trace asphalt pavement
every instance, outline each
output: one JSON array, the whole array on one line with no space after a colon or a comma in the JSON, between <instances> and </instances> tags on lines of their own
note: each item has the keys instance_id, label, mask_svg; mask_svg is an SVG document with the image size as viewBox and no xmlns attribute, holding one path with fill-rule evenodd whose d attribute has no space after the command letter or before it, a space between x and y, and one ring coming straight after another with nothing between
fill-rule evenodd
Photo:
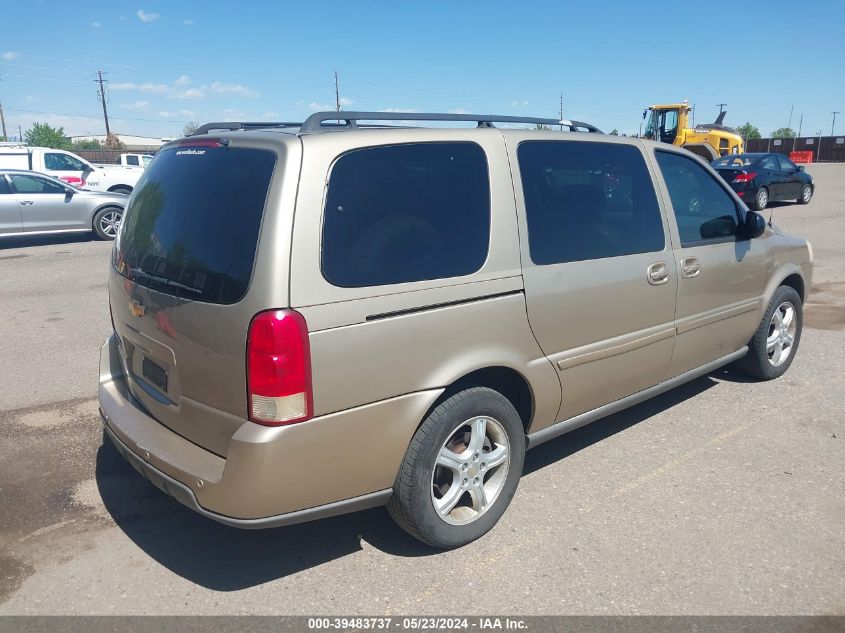
<instances>
[{"instance_id":1,"label":"asphalt pavement","mask_svg":"<svg viewBox=\"0 0 845 633\"><path fill-rule=\"evenodd\" d=\"M819 191L808 206L778 203L764 213L785 230L811 239L816 259L814 286L806 308L805 328L798 355L788 374L776 381L758 384L725 369L548 443L528 454L523 478L511 507L490 535L457 551L439 552L422 546L393 525L384 509L267 531L240 531L216 524L183 508L136 474L103 439L95 398L99 347L110 332L105 279L111 245L81 236L0 240L0 614L778 614L845 614L845 248L845 165L812 165ZM285 482L257 481L256 486L281 485Z\"/></svg>"}]
</instances>

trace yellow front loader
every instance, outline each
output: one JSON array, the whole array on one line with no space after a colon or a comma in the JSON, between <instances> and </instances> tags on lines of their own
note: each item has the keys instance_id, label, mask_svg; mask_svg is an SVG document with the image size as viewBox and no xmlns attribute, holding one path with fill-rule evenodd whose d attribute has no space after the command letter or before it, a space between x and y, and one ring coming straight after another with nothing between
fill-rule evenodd
<instances>
[{"instance_id":1,"label":"yellow front loader","mask_svg":"<svg viewBox=\"0 0 845 633\"><path fill-rule=\"evenodd\" d=\"M680 104L652 105L643 112L643 118L647 123L642 137L668 143L685 148L709 162L728 154L741 154L744 150L742 138L737 131L722 124L726 111L721 112L715 122L710 124L699 124L693 128L689 128L689 114L692 108L685 102Z\"/></svg>"}]
</instances>

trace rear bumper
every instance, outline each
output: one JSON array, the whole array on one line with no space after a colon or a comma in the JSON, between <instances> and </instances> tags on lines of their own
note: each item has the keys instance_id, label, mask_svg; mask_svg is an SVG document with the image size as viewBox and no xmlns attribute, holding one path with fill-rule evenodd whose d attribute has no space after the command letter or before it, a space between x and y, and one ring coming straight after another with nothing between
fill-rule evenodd
<instances>
[{"instance_id":1,"label":"rear bumper","mask_svg":"<svg viewBox=\"0 0 845 633\"><path fill-rule=\"evenodd\" d=\"M408 444L418 424L442 390L431 390L394 398L284 427L266 427L246 421L233 435L225 459L181 437L150 416L130 394L120 360L118 343L114 335L103 346L100 359L99 404L105 430L119 451L133 467L160 488L191 509L220 522L237 527L260 528L291 524L382 505L388 500L396 474Z\"/></svg>"}]
</instances>

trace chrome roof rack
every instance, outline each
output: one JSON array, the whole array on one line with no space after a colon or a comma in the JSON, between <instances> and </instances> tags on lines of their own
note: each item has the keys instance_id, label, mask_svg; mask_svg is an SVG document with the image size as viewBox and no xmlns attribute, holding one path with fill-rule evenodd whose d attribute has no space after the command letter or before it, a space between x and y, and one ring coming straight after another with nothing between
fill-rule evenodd
<instances>
[{"instance_id":1,"label":"chrome roof rack","mask_svg":"<svg viewBox=\"0 0 845 633\"><path fill-rule=\"evenodd\" d=\"M515 123L565 127L572 131L584 131L594 133L602 133L599 129L588 123L576 121L545 118L498 115L400 112L365 112L328 111L314 113L301 124L300 132L305 133L332 130L354 129L362 126L357 125L359 121L432 121L455 122L474 122L479 127L494 127L493 123ZM340 124L324 125L324 122L340 121Z\"/></svg>"}]
</instances>

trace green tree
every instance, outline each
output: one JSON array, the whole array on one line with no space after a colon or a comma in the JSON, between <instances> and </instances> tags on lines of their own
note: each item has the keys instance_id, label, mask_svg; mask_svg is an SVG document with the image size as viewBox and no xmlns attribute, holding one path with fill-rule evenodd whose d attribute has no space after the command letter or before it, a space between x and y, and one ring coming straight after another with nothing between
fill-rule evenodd
<instances>
[{"instance_id":1,"label":"green tree","mask_svg":"<svg viewBox=\"0 0 845 633\"><path fill-rule=\"evenodd\" d=\"M613 135L618 136L619 134L618 130L614 128L610 133L610 135Z\"/></svg>"},{"instance_id":2,"label":"green tree","mask_svg":"<svg viewBox=\"0 0 845 633\"><path fill-rule=\"evenodd\" d=\"M782 127L772 132L772 137L777 138L794 138L797 136L795 131L788 127Z\"/></svg>"},{"instance_id":3,"label":"green tree","mask_svg":"<svg viewBox=\"0 0 845 633\"><path fill-rule=\"evenodd\" d=\"M33 126L24 133L25 141L28 145L38 147L46 147L56 149L66 149L70 148L70 141L66 137L62 127L54 128L47 123L33 123Z\"/></svg>"},{"instance_id":4,"label":"green tree","mask_svg":"<svg viewBox=\"0 0 845 633\"><path fill-rule=\"evenodd\" d=\"M758 128L750 123L751 122L746 122L744 125L740 126L737 130L742 137L747 140L750 139L758 139L763 138Z\"/></svg>"},{"instance_id":5,"label":"green tree","mask_svg":"<svg viewBox=\"0 0 845 633\"><path fill-rule=\"evenodd\" d=\"M184 126L183 131L183 136L187 137L193 135L199 127L199 124L193 121L191 121Z\"/></svg>"},{"instance_id":6,"label":"green tree","mask_svg":"<svg viewBox=\"0 0 845 633\"><path fill-rule=\"evenodd\" d=\"M83 139L81 140L73 141L70 148L74 151L81 150L99 150L103 149L103 144L99 140L95 139Z\"/></svg>"}]
</instances>

